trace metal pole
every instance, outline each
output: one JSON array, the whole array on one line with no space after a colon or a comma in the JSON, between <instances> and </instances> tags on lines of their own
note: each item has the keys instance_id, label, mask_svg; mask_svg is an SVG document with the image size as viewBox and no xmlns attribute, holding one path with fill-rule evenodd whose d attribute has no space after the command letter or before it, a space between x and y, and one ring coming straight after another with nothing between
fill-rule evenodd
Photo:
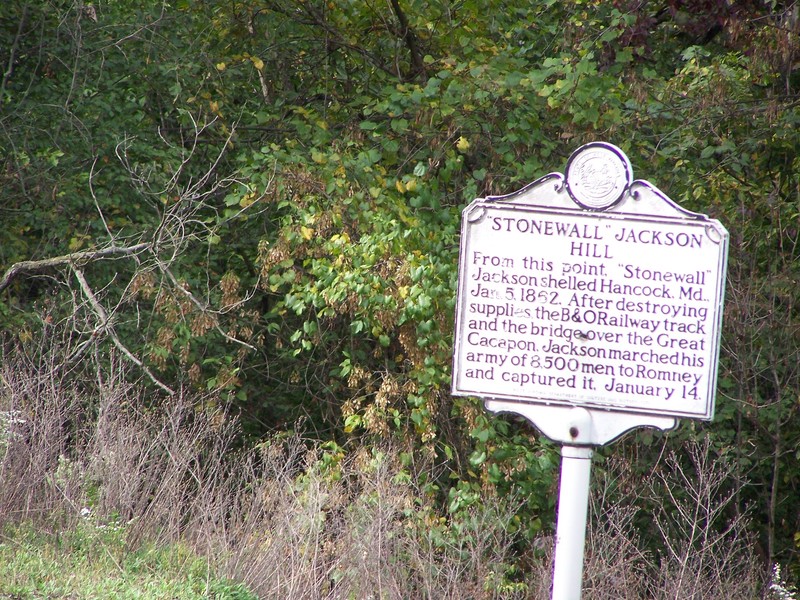
<instances>
[{"instance_id":1,"label":"metal pole","mask_svg":"<svg viewBox=\"0 0 800 600\"><path fill-rule=\"evenodd\" d=\"M592 448L564 445L561 452L562 460L554 564L552 600L580 600L581 592L591 464Z\"/></svg>"}]
</instances>

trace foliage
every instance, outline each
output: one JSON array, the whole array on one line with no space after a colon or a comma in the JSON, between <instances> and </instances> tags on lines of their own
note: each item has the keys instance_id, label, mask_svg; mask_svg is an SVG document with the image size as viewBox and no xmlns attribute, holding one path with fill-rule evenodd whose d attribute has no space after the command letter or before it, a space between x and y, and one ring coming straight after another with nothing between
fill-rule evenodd
<instances>
[{"instance_id":1,"label":"foliage","mask_svg":"<svg viewBox=\"0 0 800 600\"><path fill-rule=\"evenodd\" d=\"M562 170L569 152L582 143L605 138L626 150L638 175L655 183L683 206L719 218L732 233L717 419L713 424L685 426L670 438L675 448L700 433L711 433L713 456L730 458L736 512L749 508L766 517L759 533L765 556L797 569L797 392L797 220L800 195L797 3L700 1L463 2L395 0L385 5L318 1L151 3L134 0L97 4L51 0L40 6L13 0L0 9L2 219L0 261L10 266L24 260L66 257L53 266L38 262L1 284L0 319L21 341L34 340L34 328L66 323L84 346L75 359L101 361L102 351L132 363L162 393L190 387L242 411L249 435L292 427L300 417L320 436L349 451L391 437L405 446L407 463L427 474L420 491L458 514L480 503L484 491L520 490L529 501L519 519L533 536L553 521L556 450L519 421L489 418L474 399L452 398L448 392L460 209L475 196L514 191L547 171ZM662 439L645 434L606 451L628 457L643 469L659 455ZM138 250L100 261L91 253L112 247Z\"/></svg>"}]
</instances>

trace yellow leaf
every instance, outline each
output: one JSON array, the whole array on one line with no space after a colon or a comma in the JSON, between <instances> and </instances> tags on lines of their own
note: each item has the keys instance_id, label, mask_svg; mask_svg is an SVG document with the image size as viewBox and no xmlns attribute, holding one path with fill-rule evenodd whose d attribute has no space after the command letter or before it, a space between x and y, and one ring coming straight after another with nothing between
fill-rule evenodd
<instances>
[{"instance_id":1,"label":"yellow leaf","mask_svg":"<svg viewBox=\"0 0 800 600\"><path fill-rule=\"evenodd\" d=\"M400 297L404 299L408 296L409 290L408 286L400 286L398 289L398 293Z\"/></svg>"},{"instance_id":2,"label":"yellow leaf","mask_svg":"<svg viewBox=\"0 0 800 600\"><path fill-rule=\"evenodd\" d=\"M306 240L310 240L314 234L314 230L312 228L304 227L306 226L301 226L300 231L302 237Z\"/></svg>"},{"instance_id":3,"label":"yellow leaf","mask_svg":"<svg viewBox=\"0 0 800 600\"><path fill-rule=\"evenodd\" d=\"M226 68L226 64L223 62L221 62L216 64L216 69L221 72L225 70Z\"/></svg>"},{"instance_id":4,"label":"yellow leaf","mask_svg":"<svg viewBox=\"0 0 800 600\"><path fill-rule=\"evenodd\" d=\"M469 149L470 145L468 140L463 136L460 136L456 144L457 149L461 152L465 152Z\"/></svg>"},{"instance_id":5,"label":"yellow leaf","mask_svg":"<svg viewBox=\"0 0 800 600\"><path fill-rule=\"evenodd\" d=\"M406 190L410 192L414 192L417 188L417 182L416 178L413 178L406 182L405 186Z\"/></svg>"},{"instance_id":6,"label":"yellow leaf","mask_svg":"<svg viewBox=\"0 0 800 600\"><path fill-rule=\"evenodd\" d=\"M395 184L395 186L398 192L403 193L406 191L406 186L403 182L402 180L397 180Z\"/></svg>"},{"instance_id":7,"label":"yellow leaf","mask_svg":"<svg viewBox=\"0 0 800 600\"><path fill-rule=\"evenodd\" d=\"M254 66L257 70L262 71L264 67L264 61L257 57L251 57L251 60Z\"/></svg>"}]
</instances>

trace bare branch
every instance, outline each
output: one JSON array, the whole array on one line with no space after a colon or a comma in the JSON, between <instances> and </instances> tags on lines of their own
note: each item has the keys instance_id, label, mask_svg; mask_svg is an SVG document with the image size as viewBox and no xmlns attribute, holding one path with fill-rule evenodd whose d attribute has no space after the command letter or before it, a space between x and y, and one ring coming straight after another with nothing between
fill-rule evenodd
<instances>
[{"instance_id":1,"label":"bare branch","mask_svg":"<svg viewBox=\"0 0 800 600\"><path fill-rule=\"evenodd\" d=\"M105 234L99 248L38 260L21 261L9 267L0 280L0 293L22 276L38 276L59 268L61 277L74 273L80 289L71 289L72 324L80 339L67 361L72 364L110 340L126 359L137 366L156 386L172 396L175 392L156 375L134 351L142 353L136 343L124 337L117 328L115 315L126 307L132 296L128 291L140 285L139 275L150 270L162 272L163 282L183 306L191 305L205 317L206 328L228 341L252 351L258 349L226 329L220 317L237 309L252 298L252 293L222 307L214 307L209 288L204 294L195 294L184 286L173 273L176 263L190 247L210 241L220 229L246 212L252 212L257 203L249 204L232 214L223 214L218 199L229 187L238 183L235 175L218 172L235 131L234 125L227 130L221 145L210 157L203 156L202 169L195 168L200 157L199 144L217 120L202 121L189 114L192 126L182 137L179 144L160 136L173 158L172 168L165 171L147 165L141 166L129 152L132 139L126 138L116 145L116 154L141 197L147 198L157 215L155 229L141 229L137 238L123 238L109 221L94 187L96 162L92 164L89 179L89 191ZM110 259L132 261L136 274L118 297L116 305L104 292L104 287L83 270L87 264ZM111 287L117 279L115 275L106 285ZM274 171L266 188L271 186L275 176Z\"/></svg>"},{"instance_id":2,"label":"bare branch","mask_svg":"<svg viewBox=\"0 0 800 600\"><path fill-rule=\"evenodd\" d=\"M135 255L145 251L150 247L150 243L140 243L130 246L111 246L96 250L76 252L60 256L37 260L21 261L8 268L0 281L0 292L6 289L17 276L24 274L36 274L44 272L52 268L69 265L79 265L98 260Z\"/></svg>"},{"instance_id":3,"label":"bare branch","mask_svg":"<svg viewBox=\"0 0 800 600\"><path fill-rule=\"evenodd\" d=\"M125 357L143 371L155 385L171 396L175 394L173 390L159 380L146 365L131 352L120 340L106 311L96 297L93 291L87 281L82 270L75 265L71 265L73 271L86 298L99 321L99 324L92 336L93 337L104 333L110 337L116 347L122 352Z\"/></svg>"},{"instance_id":4,"label":"bare branch","mask_svg":"<svg viewBox=\"0 0 800 600\"><path fill-rule=\"evenodd\" d=\"M6 70L3 75L2 81L0 84L0 100L4 97L6 88L14 70L14 65L16 58L16 53L19 47L19 42L22 36L23 31L27 23L29 6L26 4L23 8L23 12L19 22L16 34L9 53L9 57Z\"/></svg>"},{"instance_id":5,"label":"bare branch","mask_svg":"<svg viewBox=\"0 0 800 600\"><path fill-rule=\"evenodd\" d=\"M93 184L95 173L95 168L99 157L95 156L90 171L88 182L89 190L100 218L103 224L105 230L109 237L109 241L113 242L114 236L110 229L107 221L98 201Z\"/></svg>"}]
</instances>

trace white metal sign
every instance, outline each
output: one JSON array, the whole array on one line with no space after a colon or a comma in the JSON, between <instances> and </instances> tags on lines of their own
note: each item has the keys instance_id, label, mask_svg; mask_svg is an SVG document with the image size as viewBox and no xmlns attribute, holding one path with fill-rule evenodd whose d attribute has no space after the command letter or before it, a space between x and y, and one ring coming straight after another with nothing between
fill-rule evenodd
<instances>
[{"instance_id":1,"label":"white metal sign","mask_svg":"<svg viewBox=\"0 0 800 600\"><path fill-rule=\"evenodd\" d=\"M452 393L517 402L569 406L662 416L711 419L713 415L728 236L720 222L682 209L647 181L634 181L627 157L611 144L593 143L574 152L564 174L549 174L512 195L477 199L463 210Z\"/></svg>"},{"instance_id":2,"label":"white metal sign","mask_svg":"<svg viewBox=\"0 0 800 600\"><path fill-rule=\"evenodd\" d=\"M631 165L621 149L600 141L579 148L569 159L564 175L553 172L514 194L475 200L463 211L453 377L453 394L482 396L489 411L518 413L531 421L547 436L563 443L552 593L552 600L580 600L592 446L606 444L631 428L648 426L666 430L675 426L679 417L712 419L729 234L719 222L680 208L650 183L633 180Z\"/></svg>"}]
</instances>

